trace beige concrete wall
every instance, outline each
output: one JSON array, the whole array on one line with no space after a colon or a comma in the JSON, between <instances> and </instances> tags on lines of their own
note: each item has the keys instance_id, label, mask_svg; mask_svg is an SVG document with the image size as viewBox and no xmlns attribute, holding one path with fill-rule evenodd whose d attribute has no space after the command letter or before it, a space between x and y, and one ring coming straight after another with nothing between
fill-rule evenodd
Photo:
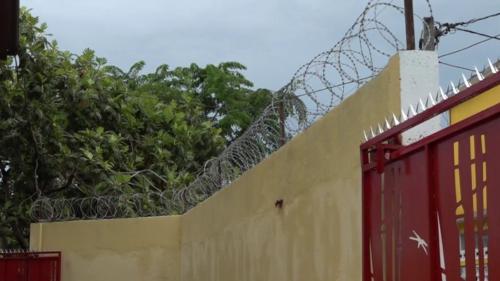
<instances>
[{"instance_id":1,"label":"beige concrete wall","mask_svg":"<svg viewBox=\"0 0 500 281\"><path fill-rule=\"evenodd\" d=\"M180 216L175 216L134 219L122 219L91 221L81 221L33 224L31 228L30 246L32 250L57 251L62 251L62 281L136 281L149 280L176 281L180 280Z\"/></svg>"},{"instance_id":2,"label":"beige concrete wall","mask_svg":"<svg viewBox=\"0 0 500 281\"><path fill-rule=\"evenodd\" d=\"M182 281L219 281L223 280L254 281L305 281L327 280L350 281L361 280L361 179L359 151L363 130L370 127L374 122L382 120L392 112L400 112L400 91L399 58L394 56L388 69L308 129L254 168L247 172L231 185L182 216L182 260L181 269ZM277 199L284 199L283 209L276 208L274 204Z\"/></svg>"},{"instance_id":3,"label":"beige concrete wall","mask_svg":"<svg viewBox=\"0 0 500 281\"><path fill-rule=\"evenodd\" d=\"M63 250L63 281L104 280L134 281L138 280L225 281L327 281L361 281L361 174L359 162L359 148L364 130L393 113L399 113L402 104L400 93L410 89L402 89L400 66L403 62L395 55L381 74L332 111L267 159L243 175L230 186L220 191L182 216L134 219L34 224L31 231L31 247L36 250ZM428 83L426 76L409 71L404 76L416 83ZM275 200L284 200L283 209L275 208Z\"/></svg>"}]
</instances>

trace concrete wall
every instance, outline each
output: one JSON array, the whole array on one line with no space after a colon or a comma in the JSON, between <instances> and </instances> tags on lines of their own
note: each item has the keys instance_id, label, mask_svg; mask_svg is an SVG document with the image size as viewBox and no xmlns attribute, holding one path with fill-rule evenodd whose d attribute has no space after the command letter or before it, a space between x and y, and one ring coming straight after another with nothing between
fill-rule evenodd
<instances>
[{"instance_id":1,"label":"concrete wall","mask_svg":"<svg viewBox=\"0 0 500 281\"><path fill-rule=\"evenodd\" d=\"M88 280L131 280L237 281L299 281L333 280L344 281L361 280L361 174L359 162L359 148L364 130L401 110L401 92L419 94L426 85L435 83L420 71L412 73L406 64L429 60L429 53L409 52L404 55L393 57L385 70L356 93L274 154L243 175L230 186L220 191L182 216L140 219L36 224L32 226L32 248L42 250L63 250L63 281ZM412 79L412 83L401 83L401 65L405 65L405 79ZM284 200L283 208L275 208L276 200ZM425 60L418 60L419 55L426 56ZM138 278L145 273L147 278Z\"/></svg>"},{"instance_id":2,"label":"concrete wall","mask_svg":"<svg viewBox=\"0 0 500 281\"><path fill-rule=\"evenodd\" d=\"M359 148L364 129L369 128L376 121L382 120L392 112L399 112L400 106L399 57L394 57L387 70L309 128L263 162L243 175L229 187L217 193L209 199L182 216L182 229L183 233L181 273L184 281L204 281L235 280L241 281L268 280L290 281L339 280L361 280L361 192ZM284 199L283 209L275 208L275 201Z\"/></svg>"},{"instance_id":3,"label":"concrete wall","mask_svg":"<svg viewBox=\"0 0 500 281\"><path fill-rule=\"evenodd\" d=\"M32 250L47 251L62 251L62 281L69 281L129 281L149 280L176 281L180 280L180 216L133 219L122 219L91 221L80 221L31 224L30 246Z\"/></svg>"}]
</instances>

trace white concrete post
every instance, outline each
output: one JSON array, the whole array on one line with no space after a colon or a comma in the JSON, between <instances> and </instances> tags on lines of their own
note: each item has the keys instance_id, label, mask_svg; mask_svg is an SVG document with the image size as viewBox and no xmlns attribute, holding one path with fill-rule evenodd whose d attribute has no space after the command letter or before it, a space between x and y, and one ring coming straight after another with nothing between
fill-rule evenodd
<instances>
[{"instance_id":1,"label":"white concrete post","mask_svg":"<svg viewBox=\"0 0 500 281\"><path fill-rule=\"evenodd\" d=\"M420 99L425 103L430 92L435 96L439 88L439 69L437 52L431 51L402 51L399 54L400 64L401 108L406 111L412 104L415 109L418 106ZM403 144L408 144L416 141L447 126L449 122L448 113L444 113L402 134Z\"/></svg>"}]
</instances>

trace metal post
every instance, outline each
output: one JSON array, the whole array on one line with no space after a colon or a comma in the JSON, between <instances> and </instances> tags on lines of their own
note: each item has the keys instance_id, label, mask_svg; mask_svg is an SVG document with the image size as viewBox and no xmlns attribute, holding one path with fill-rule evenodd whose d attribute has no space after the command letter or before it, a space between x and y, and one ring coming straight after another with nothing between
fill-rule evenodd
<instances>
[{"instance_id":1,"label":"metal post","mask_svg":"<svg viewBox=\"0 0 500 281\"><path fill-rule=\"evenodd\" d=\"M405 13L406 35L407 46L407 50L415 50L415 35L414 26L413 5L413 0L406 0L404 1Z\"/></svg>"}]
</instances>

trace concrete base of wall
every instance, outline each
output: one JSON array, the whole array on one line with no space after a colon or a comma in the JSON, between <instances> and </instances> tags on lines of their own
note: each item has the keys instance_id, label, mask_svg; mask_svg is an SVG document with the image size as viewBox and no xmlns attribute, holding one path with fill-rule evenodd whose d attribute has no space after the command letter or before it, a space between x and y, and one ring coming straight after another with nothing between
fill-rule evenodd
<instances>
[{"instance_id":1,"label":"concrete base of wall","mask_svg":"<svg viewBox=\"0 0 500 281\"><path fill-rule=\"evenodd\" d=\"M127 281L149 280L180 281L180 249L181 233L180 229L181 217L177 216L129 219L121 219L90 221L79 221L31 224L30 249L36 251L62 251L62 281L110 281L114 280Z\"/></svg>"}]
</instances>

